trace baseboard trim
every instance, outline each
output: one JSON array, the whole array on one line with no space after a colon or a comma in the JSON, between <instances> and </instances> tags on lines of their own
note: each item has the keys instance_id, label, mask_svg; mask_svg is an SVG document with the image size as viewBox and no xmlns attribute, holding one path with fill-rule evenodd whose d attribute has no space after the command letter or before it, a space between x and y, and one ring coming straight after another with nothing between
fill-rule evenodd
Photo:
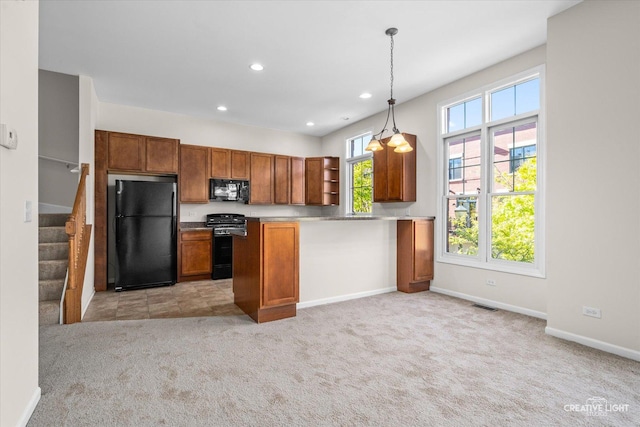
<instances>
[{"instance_id":1,"label":"baseboard trim","mask_svg":"<svg viewBox=\"0 0 640 427\"><path fill-rule=\"evenodd\" d=\"M471 301L477 303L488 306L529 316L547 320L547 313L542 312L521 307L503 303L462 293L442 288L431 286L430 291Z\"/></svg>"},{"instance_id":2,"label":"baseboard trim","mask_svg":"<svg viewBox=\"0 0 640 427\"><path fill-rule=\"evenodd\" d=\"M28 404L25 408L21 417L16 425L21 427L25 427L30 419L40 399L41 395L41 388L37 387L33 395Z\"/></svg>"},{"instance_id":3,"label":"baseboard trim","mask_svg":"<svg viewBox=\"0 0 640 427\"><path fill-rule=\"evenodd\" d=\"M584 336L575 334L562 330L549 327L545 327L545 333L551 336L581 344L590 347L640 362L640 351L633 350L628 348L619 346Z\"/></svg>"},{"instance_id":4,"label":"baseboard trim","mask_svg":"<svg viewBox=\"0 0 640 427\"><path fill-rule=\"evenodd\" d=\"M356 299L380 294L394 292L398 289L395 286L369 291L367 291L344 295L320 299L299 303L297 304L297 308L300 309L316 306Z\"/></svg>"}]
</instances>

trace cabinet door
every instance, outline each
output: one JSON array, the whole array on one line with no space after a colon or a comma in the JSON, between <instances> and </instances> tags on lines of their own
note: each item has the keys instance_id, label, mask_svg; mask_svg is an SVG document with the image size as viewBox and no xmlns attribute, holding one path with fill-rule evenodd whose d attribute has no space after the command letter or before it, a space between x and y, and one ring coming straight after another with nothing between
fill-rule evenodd
<instances>
[{"instance_id":1,"label":"cabinet door","mask_svg":"<svg viewBox=\"0 0 640 427\"><path fill-rule=\"evenodd\" d=\"M227 149L219 148L212 147L210 150L211 154L211 178L221 178L226 179L231 178L231 150Z\"/></svg>"},{"instance_id":2,"label":"cabinet door","mask_svg":"<svg viewBox=\"0 0 640 427\"><path fill-rule=\"evenodd\" d=\"M415 220L413 224L413 240L414 244L413 259L413 280L417 282L433 279L433 221L421 220Z\"/></svg>"},{"instance_id":3,"label":"cabinet door","mask_svg":"<svg viewBox=\"0 0 640 427\"><path fill-rule=\"evenodd\" d=\"M180 233L180 277L190 276L211 275L211 231L185 231Z\"/></svg>"},{"instance_id":4,"label":"cabinet door","mask_svg":"<svg viewBox=\"0 0 640 427\"><path fill-rule=\"evenodd\" d=\"M145 167L146 172L177 174L178 172L178 157L179 141L176 139L161 138L153 137L146 137L145 141L146 158Z\"/></svg>"},{"instance_id":5,"label":"cabinet door","mask_svg":"<svg viewBox=\"0 0 640 427\"><path fill-rule=\"evenodd\" d=\"M274 193L273 189L274 185L274 170L273 166L274 156L269 154L257 153L252 152L250 158L250 204L273 204L274 198Z\"/></svg>"},{"instance_id":6,"label":"cabinet door","mask_svg":"<svg viewBox=\"0 0 640 427\"><path fill-rule=\"evenodd\" d=\"M290 164L290 203L302 205L305 203L305 163L304 158L296 157L292 157Z\"/></svg>"},{"instance_id":7,"label":"cabinet door","mask_svg":"<svg viewBox=\"0 0 640 427\"><path fill-rule=\"evenodd\" d=\"M404 156L407 154L399 153L395 153L392 148L387 148L382 152L386 153L387 177L387 194L386 201L403 201L403 174Z\"/></svg>"},{"instance_id":8,"label":"cabinet door","mask_svg":"<svg viewBox=\"0 0 640 427\"><path fill-rule=\"evenodd\" d=\"M291 184L290 165L290 157L277 155L274 158L274 202L277 204L290 204L290 188Z\"/></svg>"},{"instance_id":9,"label":"cabinet door","mask_svg":"<svg viewBox=\"0 0 640 427\"><path fill-rule=\"evenodd\" d=\"M179 179L180 201L184 203L209 203L209 179L210 175L208 170L209 160L208 156L209 152L208 147L188 145L180 145L180 170Z\"/></svg>"},{"instance_id":10,"label":"cabinet door","mask_svg":"<svg viewBox=\"0 0 640 427\"><path fill-rule=\"evenodd\" d=\"M145 144L144 137L139 135L124 134L118 133L108 133L107 156L107 168L110 170L136 171L142 172L144 170L145 156Z\"/></svg>"},{"instance_id":11,"label":"cabinet door","mask_svg":"<svg viewBox=\"0 0 640 427\"><path fill-rule=\"evenodd\" d=\"M305 184L305 203L308 205L323 205L323 190L324 182L323 178L324 164L323 158L307 158L305 161L305 173L306 177Z\"/></svg>"},{"instance_id":12,"label":"cabinet door","mask_svg":"<svg viewBox=\"0 0 640 427\"><path fill-rule=\"evenodd\" d=\"M299 276L299 258L298 254L299 236L299 228L298 223L263 223L262 227L263 237L263 264L264 268L260 307L288 304L298 302Z\"/></svg>"},{"instance_id":13,"label":"cabinet door","mask_svg":"<svg viewBox=\"0 0 640 427\"><path fill-rule=\"evenodd\" d=\"M373 191L374 195L374 202L382 202L388 200L387 183L387 153L390 149L386 146L384 150L374 152L373 166L374 170L373 176L374 178L374 187Z\"/></svg>"},{"instance_id":14,"label":"cabinet door","mask_svg":"<svg viewBox=\"0 0 640 427\"><path fill-rule=\"evenodd\" d=\"M390 138L387 138L382 141L385 146L384 150L374 152L374 202L407 202L416 201L416 139L415 135L407 134L403 134L405 138L414 149L413 151L406 153L395 153L392 148L385 145Z\"/></svg>"},{"instance_id":15,"label":"cabinet door","mask_svg":"<svg viewBox=\"0 0 640 427\"><path fill-rule=\"evenodd\" d=\"M230 175L231 179L250 180L250 153L245 151L231 150L231 154Z\"/></svg>"}]
</instances>

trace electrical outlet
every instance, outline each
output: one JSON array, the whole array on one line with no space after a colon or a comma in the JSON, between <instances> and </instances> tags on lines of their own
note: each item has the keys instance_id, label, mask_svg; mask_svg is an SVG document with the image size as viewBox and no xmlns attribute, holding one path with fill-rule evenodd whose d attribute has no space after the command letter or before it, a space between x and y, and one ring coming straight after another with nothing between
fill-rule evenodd
<instances>
[{"instance_id":1,"label":"electrical outlet","mask_svg":"<svg viewBox=\"0 0 640 427\"><path fill-rule=\"evenodd\" d=\"M598 308L583 306L583 315L596 318L601 318L601 310Z\"/></svg>"},{"instance_id":2,"label":"electrical outlet","mask_svg":"<svg viewBox=\"0 0 640 427\"><path fill-rule=\"evenodd\" d=\"M405 209L405 216L409 216L411 215L410 210L410 208L406 208L408 209Z\"/></svg>"},{"instance_id":3,"label":"electrical outlet","mask_svg":"<svg viewBox=\"0 0 640 427\"><path fill-rule=\"evenodd\" d=\"M492 286L496 286L496 281L493 279L487 279L486 281L486 285Z\"/></svg>"},{"instance_id":4,"label":"electrical outlet","mask_svg":"<svg viewBox=\"0 0 640 427\"><path fill-rule=\"evenodd\" d=\"M196 216L196 212L192 211L189 211L188 214L189 217L194 217Z\"/></svg>"},{"instance_id":5,"label":"electrical outlet","mask_svg":"<svg viewBox=\"0 0 640 427\"><path fill-rule=\"evenodd\" d=\"M252 217L256 217L258 216L258 212L252 211L250 213L251 218Z\"/></svg>"}]
</instances>

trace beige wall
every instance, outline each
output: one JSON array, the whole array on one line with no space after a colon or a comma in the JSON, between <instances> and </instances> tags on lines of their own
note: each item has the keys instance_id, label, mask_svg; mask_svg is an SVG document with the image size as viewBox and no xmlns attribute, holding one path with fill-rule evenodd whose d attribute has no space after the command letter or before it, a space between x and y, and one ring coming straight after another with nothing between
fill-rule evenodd
<instances>
[{"instance_id":1,"label":"beige wall","mask_svg":"<svg viewBox=\"0 0 640 427\"><path fill-rule=\"evenodd\" d=\"M550 19L548 27L547 83L548 149L547 235L548 263L548 325L551 333L584 341L595 346L602 342L634 350L636 358L640 358L640 135L635 127L640 113L640 2L590 2L578 5ZM595 319L582 315L583 305L602 309L602 319Z\"/></svg>"},{"instance_id":2,"label":"beige wall","mask_svg":"<svg viewBox=\"0 0 640 427\"><path fill-rule=\"evenodd\" d=\"M39 203L67 208L59 211L70 212L74 201L79 176L70 172L78 161L79 121L79 77L45 70L39 70L39 155L73 162L69 165L41 158L39 160Z\"/></svg>"},{"instance_id":3,"label":"beige wall","mask_svg":"<svg viewBox=\"0 0 640 427\"><path fill-rule=\"evenodd\" d=\"M439 216L437 209L437 200L439 193L437 187L437 104L441 102L545 63L545 47L541 46L503 62L397 106L396 111L396 120L399 130L417 135L417 201L413 203L396 203L374 204L374 213L379 214L388 213L402 216L408 208L411 215L428 216ZM435 264L435 278L431 285L446 292L481 300L488 300L502 307L542 317L546 314L546 281L542 279L440 263ZM363 132L374 130L378 133L384 122L387 111L351 125L323 138L323 154L345 156L345 141L350 137ZM488 278L496 281L497 286L489 286L485 284ZM344 214L346 207L343 197L340 208ZM343 167L341 181L346 182L346 173Z\"/></svg>"},{"instance_id":4,"label":"beige wall","mask_svg":"<svg viewBox=\"0 0 640 427\"><path fill-rule=\"evenodd\" d=\"M0 396L0 425L5 426L25 425L40 397L38 382L38 152L38 17L39 5L37 1L11 1L0 1L0 121L15 129L18 136L18 150L10 150L0 147ZM24 201L32 201L32 222L23 222Z\"/></svg>"},{"instance_id":5,"label":"beige wall","mask_svg":"<svg viewBox=\"0 0 640 427\"><path fill-rule=\"evenodd\" d=\"M87 223L94 224L94 180L95 176L94 153L94 137L98 112L98 101L93 84L92 78L85 76L79 76L79 97L78 101L79 109L79 147L78 154L80 163L88 163L90 167L86 182L87 200ZM83 290L81 307L83 316L95 292L94 283L94 245L90 244L88 255ZM92 227L91 242L93 242L94 231Z\"/></svg>"}]
</instances>

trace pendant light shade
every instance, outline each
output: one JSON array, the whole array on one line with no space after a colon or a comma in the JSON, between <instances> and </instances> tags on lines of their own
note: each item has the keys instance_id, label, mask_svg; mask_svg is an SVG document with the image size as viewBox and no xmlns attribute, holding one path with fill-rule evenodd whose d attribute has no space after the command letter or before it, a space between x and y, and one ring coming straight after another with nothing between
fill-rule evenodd
<instances>
[{"instance_id":1,"label":"pendant light shade","mask_svg":"<svg viewBox=\"0 0 640 427\"><path fill-rule=\"evenodd\" d=\"M371 139L369 143L365 149L367 151L373 151L371 152L379 151L384 149L379 140L374 138L375 139Z\"/></svg>"},{"instance_id":2,"label":"pendant light shade","mask_svg":"<svg viewBox=\"0 0 640 427\"><path fill-rule=\"evenodd\" d=\"M387 144L388 147L394 147L392 148L398 147L402 145L409 145L408 143L402 134L398 132L393 135Z\"/></svg>"},{"instance_id":3,"label":"pendant light shade","mask_svg":"<svg viewBox=\"0 0 640 427\"><path fill-rule=\"evenodd\" d=\"M405 142L405 143L398 146L394 149L394 152L399 153L407 153L413 150L413 149L410 144L406 141Z\"/></svg>"},{"instance_id":4,"label":"pendant light shade","mask_svg":"<svg viewBox=\"0 0 640 427\"><path fill-rule=\"evenodd\" d=\"M384 32L391 38L390 58L391 56L390 65L390 99L386 102L388 102L387 118L382 130L373 136L370 142L365 149L367 151L379 151L384 149L384 146L381 140L383 138L383 134L387 131L387 126L390 117L392 120L393 127L392 129L393 135L386 144L388 147L395 148L394 152L403 153L414 150L406 140L400 131L396 128L394 107L395 105L395 100L393 97L393 82L394 78L393 73L393 57L394 41L393 37L398 33L398 28L389 28ZM399 150L400 146L403 148Z\"/></svg>"}]
</instances>

